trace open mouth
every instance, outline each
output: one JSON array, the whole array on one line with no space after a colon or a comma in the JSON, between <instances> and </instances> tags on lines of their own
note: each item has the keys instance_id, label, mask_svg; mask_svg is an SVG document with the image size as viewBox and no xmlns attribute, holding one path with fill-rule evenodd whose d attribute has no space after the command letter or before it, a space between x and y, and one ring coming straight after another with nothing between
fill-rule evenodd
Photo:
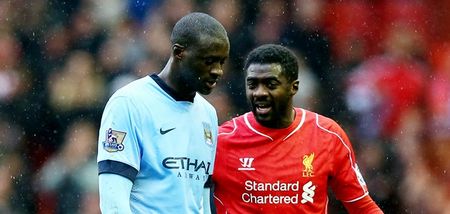
<instances>
[{"instance_id":1,"label":"open mouth","mask_svg":"<svg viewBox=\"0 0 450 214\"><path fill-rule=\"evenodd\" d=\"M214 88L217 84L217 81L215 80L208 80L210 81L206 81L206 85L210 88Z\"/></svg>"},{"instance_id":2,"label":"open mouth","mask_svg":"<svg viewBox=\"0 0 450 214\"><path fill-rule=\"evenodd\" d=\"M255 103L255 108L257 113L260 114L268 114L271 110L272 108L270 107L272 106L267 103Z\"/></svg>"},{"instance_id":3,"label":"open mouth","mask_svg":"<svg viewBox=\"0 0 450 214\"><path fill-rule=\"evenodd\" d=\"M213 88L216 86L217 82L215 81L208 81L207 83L208 87Z\"/></svg>"}]
</instances>

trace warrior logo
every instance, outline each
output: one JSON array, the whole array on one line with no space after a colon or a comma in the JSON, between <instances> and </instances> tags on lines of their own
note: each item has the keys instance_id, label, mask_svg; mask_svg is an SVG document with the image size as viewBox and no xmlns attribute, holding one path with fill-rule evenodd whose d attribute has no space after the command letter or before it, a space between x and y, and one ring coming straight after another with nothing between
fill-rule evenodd
<instances>
[{"instance_id":1,"label":"warrior logo","mask_svg":"<svg viewBox=\"0 0 450 214\"><path fill-rule=\"evenodd\" d=\"M252 163L254 159L255 158L250 158L247 157L243 158L239 158L242 167L238 168L238 170L254 170L256 169L252 167Z\"/></svg>"}]
</instances>

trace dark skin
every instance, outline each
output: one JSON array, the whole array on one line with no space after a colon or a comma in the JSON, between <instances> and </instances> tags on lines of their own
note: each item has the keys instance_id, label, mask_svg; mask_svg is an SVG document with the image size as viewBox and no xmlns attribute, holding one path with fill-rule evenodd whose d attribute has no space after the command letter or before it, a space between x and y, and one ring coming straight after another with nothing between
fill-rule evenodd
<instances>
[{"instance_id":1,"label":"dark skin","mask_svg":"<svg viewBox=\"0 0 450 214\"><path fill-rule=\"evenodd\" d=\"M202 36L198 44L188 47L178 44L174 44L172 47L172 53L169 60L159 76L162 79L174 90L183 97L187 98L195 96L196 92L206 95L210 93L215 86L220 77L223 75L223 65L228 57L229 55L229 43L227 39L220 38L216 38L209 36Z\"/></svg>"},{"instance_id":2,"label":"dark skin","mask_svg":"<svg viewBox=\"0 0 450 214\"><path fill-rule=\"evenodd\" d=\"M249 65L246 71L247 75L246 80L246 92L247 98L251 106L251 109L258 123L269 128L286 128L294 121L295 115L295 111L293 105L293 96L297 93L299 82L298 80L292 81L288 81L283 72L281 65L277 63L265 64L254 63Z\"/></svg>"}]
</instances>

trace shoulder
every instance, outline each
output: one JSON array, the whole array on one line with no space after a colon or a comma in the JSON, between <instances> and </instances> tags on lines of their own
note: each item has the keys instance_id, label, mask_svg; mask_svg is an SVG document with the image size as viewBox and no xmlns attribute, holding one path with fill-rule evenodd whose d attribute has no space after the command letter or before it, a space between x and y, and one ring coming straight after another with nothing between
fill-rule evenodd
<instances>
[{"instance_id":1,"label":"shoulder","mask_svg":"<svg viewBox=\"0 0 450 214\"><path fill-rule=\"evenodd\" d=\"M322 132L326 134L330 134L334 136L336 136L342 139L347 138L345 131L343 129L335 120L315 112L305 110L307 116L306 117L308 121L311 125L311 123L318 129Z\"/></svg>"},{"instance_id":2,"label":"shoulder","mask_svg":"<svg viewBox=\"0 0 450 214\"><path fill-rule=\"evenodd\" d=\"M317 113L316 114L316 125L320 128L325 130L334 131L339 131L342 129L340 125L334 120L330 118Z\"/></svg>"},{"instance_id":3,"label":"shoulder","mask_svg":"<svg viewBox=\"0 0 450 214\"><path fill-rule=\"evenodd\" d=\"M194 99L194 102L199 104L200 105L201 105L208 110L208 111L213 112L215 113L216 111L213 105L206 99L201 95L198 93L197 93Z\"/></svg>"},{"instance_id":4,"label":"shoulder","mask_svg":"<svg viewBox=\"0 0 450 214\"><path fill-rule=\"evenodd\" d=\"M237 129L240 128L244 127L245 124L244 119L244 115L241 115L223 123L223 124L219 126L219 136L229 136L234 134L235 132L236 134Z\"/></svg>"},{"instance_id":5,"label":"shoulder","mask_svg":"<svg viewBox=\"0 0 450 214\"><path fill-rule=\"evenodd\" d=\"M144 93L147 93L149 88L152 84L152 81L150 77L146 76L139 79L133 81L118 89L112 96L113 97L130 97L137 96Z\"/></svg>"},{"instance_id":6,"label":"shoulder","mask_svg":"<svg viewBox=\"0 0 450 214\"><path fill-rule=\"evenodd\" d=\"M152 90L150 84L150 78L143 77L143 78L135 80L120 88L113 93L109 98L106 104L105 109L106 110L116 109L129 110L129 108L139 106L139 103L144 102L150 102L151 98L154 97L155 90Z\"/></svg>"},{"instance_id":7,"label":"shoulder","mask_svg":"<svg viewBox=\"0 0 450 214\"><path fill-rule=\"evenodd\" d=\"M108 102L140 102L153 100L157 91L154 86L156 84L148 75L139 79L133 81L120 88L111 95Z\"/></svg>"}]
</instances>

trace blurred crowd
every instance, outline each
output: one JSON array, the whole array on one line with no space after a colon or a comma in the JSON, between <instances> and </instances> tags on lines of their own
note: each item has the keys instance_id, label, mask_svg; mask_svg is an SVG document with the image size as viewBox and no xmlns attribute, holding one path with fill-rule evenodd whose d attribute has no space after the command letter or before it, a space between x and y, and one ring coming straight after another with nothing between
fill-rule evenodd
<instances>
[{"instance_id":1,"label":"blurred crowd","mask_svg":"<svg viewBox=\"0 0 450 214\"><path fill-rule=\"evenodd\" d=\"M386 213L450 213L450 96L450 2L442 0L265 0L254 1L234 0L37 0L2 0L0 4L0 213L99 213L98 205L96 155L98 131L102 110L109 96L126 83L146 75L159 72L170 55L170 31L176 20L191 11L207 12L223 23L230 36L231 50L222 81L214 92L206 97L217 109L220 123L249 110L245 98L245 85L242 66L245 56L252 48L265 43L276 43L285 45L295 50L301 61L299 94L295 98L296 106L312 110L337 120L349 134L357 155L359 165L374 199ZM330 202L330 213L343 213L341 205L332 198Z\"/></svg>"}]
</instances>

